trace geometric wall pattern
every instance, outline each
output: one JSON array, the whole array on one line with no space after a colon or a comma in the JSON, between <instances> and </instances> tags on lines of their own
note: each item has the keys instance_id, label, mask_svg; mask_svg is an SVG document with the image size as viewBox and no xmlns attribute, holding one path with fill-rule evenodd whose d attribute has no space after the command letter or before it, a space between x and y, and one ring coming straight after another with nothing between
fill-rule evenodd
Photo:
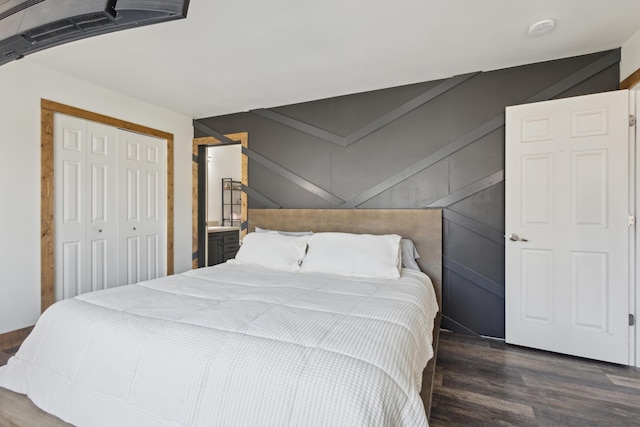
<instances>
[{"instance_id":1,"label":"geometric wall pattern","mask_svg":"<svg viewBox=\"0 0 640 427\"><path fill-rule=\"evenodd\" d=\"M589 55L495 71L471 73L441 80L267 109L196 120L194 125L196 136L212 136L224 141L224 133L249 132L249 147L242 149L249 159L249 208L444 208L443 265L443 327L459 332L504 338L504 108L507 106L618 89L620 50L613 50Z\"/></svg>"}]
</instances>

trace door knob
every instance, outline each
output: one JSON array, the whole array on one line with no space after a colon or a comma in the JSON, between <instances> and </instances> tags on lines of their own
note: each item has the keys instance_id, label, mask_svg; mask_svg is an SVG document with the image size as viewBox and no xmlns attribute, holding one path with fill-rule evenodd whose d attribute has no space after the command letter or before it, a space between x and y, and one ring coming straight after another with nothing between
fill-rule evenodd
<instances>
[{"instance_id":1,"label":"door knob","mask_svg":"<svg viewBox=\"0 0 640 427\"><path fill-rule=\"evenodd\" d=\"M514 233L512 233L509 237L509 238L511 241L515 241L528 242L528 240L521 237Z\"/></svg>"}]
</instances>

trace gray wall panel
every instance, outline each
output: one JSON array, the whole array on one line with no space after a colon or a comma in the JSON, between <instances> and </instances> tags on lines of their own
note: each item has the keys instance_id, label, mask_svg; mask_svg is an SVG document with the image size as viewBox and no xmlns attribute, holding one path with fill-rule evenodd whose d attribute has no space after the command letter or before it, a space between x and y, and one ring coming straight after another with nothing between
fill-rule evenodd
<instances>
[{"instance_id":1,"label":"gray wall panel","mask_svg":"<svg viewBox=\"0 0 640 427\"><path fill-rule=\"evenodd\" d=\"M603 92L598 88L607 87L611 88L607 90L616 90L618 86L612 87L607 83L619 79L619 72L618 67L611 67L573 87L556 97L556 99L577 96L600 92Z\"/></svg>"},{"instance_id":2,"label":"gray wall panel","mask_svg":"<svg viewBox=\"0 0 640 427\"><path fill-rule=\"evenodd\" d=\"M497 337L504 334L504 300L470 282L454 273L449 272L447 277L448 289L448 300L447 309L444 313L450 318L463 325L468 328L468 325L473 325L472 330L477 333L482 330L481 335ZM482 306L482 311L477 308Z\"/></svg>"},{"instance_id":3,"label":"gray wall panel","mask_svg":"<svg viewBox=\"0 0 640 427\"><path fill-rule=\"evenodd\" d=\"M387 208L391 206L398 208L422 208L431 202L449 194L448 184L449 162L445 160L435 164L401 183L360 205L361 208Z\"/></svg>"},{"instance_id":4,"label":"gray wall panel","mask_svg":"<svg viewBox=\"0 0 640 427\"><path fill-rule=\"evenodd\" d=\"M449 209L459 213L486 226L504 234L504 183L499 183L491 187L475 194L450 206Z\"/></svg>"},{"instance_id":5,"label":"gray wall panel","mask_svg":"<svg viewBox=\"0 0 640 427\"><path fill-rule=\"evenodd\" d=\"M286 169L331 192L331 188L331 144L303 133L262 118L257 118L254 125L249 134L249 148L254 151L277 163Z\"/></svg>"},{"instance_id":6,"label":"gray wall panel","mask_svg":"<svg viewBox=\"0 0 640 427\"><path fill-rule=\"evenodd\" d=\"M503 286L504 288L504 246L489 240L463 227L458 226L454 223L450 223L446 235L443 251L444 256L452 259L473 271Z\"/></svg>"},{"instance_id":7,"label":"gray wall panel","mask_svg":"<svg viewBox=\"0 0 640 427\"><path fill-rule=\"evenodd\" d=\"M252 191L286 208L422 208L435 205L445 209L443 250L445 255L443 325L459 332L504 337L504 214L504 107L525 102L535 96L539 99L587 94L617 89L620 51L616 50L577 57L452 78L256 111L202 119L198 121L221 133L249 132L249 150L257 157L249 162L249 185ZM412 102L426 93L435 93L436 97L421 104ZM256 197L249 197L249 207L263 207ZM355 132L360 139L344 139ZM259 163L257 155L263 156L268 162ZM377 121L386 115L393 121ZM358 135L360 129L373 130ZM195 136L206 136L196 129ZM405 114L396 116L395 109Z\"/></svg>"},{"instance_id":8,"label":"gray wall panel","mask_svg":"<svg viewBox=\"0 0 640 427\"><path fill-rule=\"evenodd\" d=\"M437 99L403 116L398 120L345 148L332 144L332 186L339 196L348 199L357 195L370 187L372 183L377 183L410 166L416 161L445 146L448 142L446 124L446 111L439 107L441 102Z\"/></svg>"},{"instance_id":9,"label":"gray wall panel","mask_svg":"<svg viewBox=\"0 0 640 427\"><path fill-rule=\"evenodd\" d=\"M282 200L290 199L293 201L286 207L295 208L332 208L333 206L325 200L309 192L297 185L257 163L250 161L249 168L250 171L249 178L250 187L282 206ZM251 207L261 207L251 204Z\"/></svg>"},{"instance_id":10,"label":"gray wall panel","mask_svg":"<svg viewBox=\"0 0 640 427\"><path fill-rule=\"evenodd\" d=\"M280 107L271 110L310 124L339 135L346 136L412 99L437 85L442 81L433 81L395 88L385 89L380 91L368 92L333 98L320 102L316 101Z\"/></svg>"},{"instance_id":11,"label":"gray wall panel","mask_svg":"<svg viewBox=\"0 0 640 427\"><path fill-rule=\"evenodd\" d=\"M450 164L450 191L452 192L457 190L483 178L492 173L503 169L504 161L504 129L501 128L479 139L474 143L448 157Z\"/></svg>"}]
</instances>

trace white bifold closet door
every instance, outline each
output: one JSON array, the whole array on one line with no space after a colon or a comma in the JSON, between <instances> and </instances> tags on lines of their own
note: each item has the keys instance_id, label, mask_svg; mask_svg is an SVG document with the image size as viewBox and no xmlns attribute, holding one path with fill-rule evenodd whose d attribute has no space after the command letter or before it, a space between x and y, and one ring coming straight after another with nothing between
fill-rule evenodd
<instances>
[{"instance_id":1,"label":"white bifold closet door","mask_svg":"<svg viewBox=\"0 0 640 427\"><path fill-rule=\"evenodd\" d=\"M165 224L166 141L70 116L56 114L54 119L55 267L56 272L55 293L56 301L84 293L166 275Z\"/></svg>"},{"instance_id":2,"label":"white bifold closet door","mask_svg":"<svg viewBox=\"0 0 640 427\"><path fill-rule=\"evenodd\" d=\"M118 129L119 152L118 187L120 197L118 215L118 284L123 285L164 276L166 271L165 254L166 241L165 237L166 223L165 215L166 149L166 141L144 135Z\"/></svg>"}]
</instances>

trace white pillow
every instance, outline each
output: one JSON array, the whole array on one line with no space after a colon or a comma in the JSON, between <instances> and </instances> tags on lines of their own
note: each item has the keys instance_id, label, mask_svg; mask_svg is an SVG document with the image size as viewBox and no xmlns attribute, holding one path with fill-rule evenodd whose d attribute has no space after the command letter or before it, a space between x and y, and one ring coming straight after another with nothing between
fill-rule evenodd
<instances>
[{"instance_id":1,"label":"white pillow","mask_svg":"<svg viewBox=\"0 0 640 427\"><path fill-rule=\"evenodd\" d=\"M400 235L379 235L340 233L330 232L328 233L315 233L309 238L307 254L303 260L300 271L306 273L327 273L363 277L394 279L400 278L399 264L400 260Z\"/></svg>"},{"instance_id":2,"label":"white pillow","mask_svg":"<svg viewBox=\"0 0 640 427\"><path fill-rule=\"evenodd\" d=\"M261 233L250 233L243 239L239 250L235 257L236 262L249 265L255 265L277 270L297 272L307 249L307 242L310 236L289 236L274 232L263 232Z\"/></svg>"},{"instance_id":3,"label":"white pillow","mask_svg":"<svg viewBox=\"0 0 640 427\"><path fill-rule=\"evenodd\" d=\"M264 229L259 227L255 227L255 233L273 232L285 235L293 236L297 236L310 235L314 233L310 231L286 231L276 230Z\"/></svg>"}]
</instances>

